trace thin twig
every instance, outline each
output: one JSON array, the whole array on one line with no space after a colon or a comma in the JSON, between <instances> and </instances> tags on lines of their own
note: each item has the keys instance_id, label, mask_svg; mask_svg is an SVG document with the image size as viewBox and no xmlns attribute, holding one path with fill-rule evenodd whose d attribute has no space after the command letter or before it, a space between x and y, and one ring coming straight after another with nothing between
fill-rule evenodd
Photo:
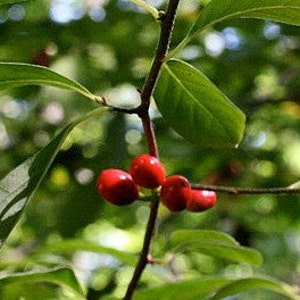
<instances>
[{"instance_id":1,"label":"thin twig","mask_svg":"<svg viewBox=\"0 0 300 300\"><path fill-rule=\"evenodd\" d=\"M265 188L244 188L238 187L216 186L212 185L196 184L192 184L192 188L197 189L205 190L209 190L221 193L234 194L236 195L241 194L300 194L300 188L285 187Z\"/></svg>"},{"instance_id":2,"label":"thin twig","mask_svg":"<svg viewBox=\"0 0 300 300\"><path fill-rule=\"evenodd\" d=\"M156 141L155 133L153 129L149 113L150 100L162 66L163 61L167 54L169 46L179 0L170 0L165 14L161 19L161 28L160 35L153 62L147 78L141 92L141 105L133 112L138 114L142 121L145 134L148 145L149 153L154 156L158 157L158 151ZM133 294L138 284L143 272L149 261L148 259L150 255L149 251L152 238L153 238L159 205L159 201L156 199L151 200L151 209L144 237L143 244L139 260L136 266L131 280L127 288L127 290L123 299L128 300L132 299Z\"/></svg>"}]
</instances>

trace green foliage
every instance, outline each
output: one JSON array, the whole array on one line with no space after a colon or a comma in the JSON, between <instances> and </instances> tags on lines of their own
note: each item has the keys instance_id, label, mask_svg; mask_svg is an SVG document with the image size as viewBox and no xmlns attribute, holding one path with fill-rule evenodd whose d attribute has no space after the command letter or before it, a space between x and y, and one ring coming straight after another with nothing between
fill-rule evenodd
<instances>
[{"instance_id":1,"label":"green foliage","mask_svg":"<svg viewBox=\"0 0 300 300\"><path fill-rule=\"evenodd\" d=\"M0 200L1 204L0 213L1 218L0 223L0 235L1 247L4 242L18 221L26 205L40 184L50 167L64 141L75 126L93 116L99 115L106 111L106 108L101 108L96 110L95 110L84 116L82 116L68 125L40 152L27 160L8 174L0 183Z\"/></svg>"},{"instance_id":2,"label":"green foliage","mask_svg":"<svg viewBox=\"0 0 300 300\"><path fill-rule=\"evenodd\" d=\"M22 2L25 1L29 1L27 0L1 0L0 5L3 4L9 4Z\"/></svg>"},{"instance_id":3,"label":"green foliage","mask_svg":"<svg viewBox=\"0 0 300 300\"><path fill-rule=\"evenodd\" d=\"M65 89L70 89L82 94L87 97L93 100L96 97L80 84L54 72L47 68L39 66L19 63L8 63L0 62L0 90L23 86L34 85L47 85Z\"/></svg>"},{"instance_id":4,"label":"green foliage","mask_svg":"<svg viewBox=\"0 0 300 300\"><path fill-rule=\"evenodd\" d=\"M163 286L142 291L138 292L133 299L136 300L149 300L155 298L170 300L172 299L177 300L182 299L183 295L185 299L195 299L196 297L200 297L204 299L211 293L217 289L232 281L231 279L227 278L216 278L210 278L208 279L204 278L191 280L183 282L170 284L166 284Z\"/></svg>"},{"instance_id":5,"label":"green foliage","mask_svg":"<svg viewBox=\"0 0 300 300\"><path fill-rule=\"evenodd\" d=\"M0 181L1 297L5 299L119 299L123 296L138 258L149 210L148 202L139 202L124 209L107 205L99 197L94 186L95 177L103 169L113 167L127 169L132 157L147 151L140 120L131 115L114 113L106 108L95 109L98 100L105 99L115 107L136 107L139 103L139 90L148 74L159 32L158 24L130 3L119 1L89 2L88 6L75 1L65 7L70 14L64 15L57 1L23 1L3 0L0 13L0 152L0 172L4 178ZM273 0L249 1L211 0L203 8L197 0L183 1L177 15L170 52L163 64L154 95L158 110L153 104L151 111L161 159L170 174L183 174L196 183L263 188L285 186L299 182L300 168L298 156L300 147L299 98L299 1ZM229 195L220 193L216 208L200 214L187 213L171 214L162 207L159 211L158 231L152 241L153 262L145 271L134 299L222 299L229 297L271 299L300 299L293 284L299 281L299 195ZM158 7L145 7L144 1L130 1L140 4L155 17L157 12L165 8L166 0ZM82 101L82 96L95 101ZM238 149L227 148L240 144Z\"/></svg>"},{"instance_id":6,"label":"green foliage","mask_svg":"<svg viewBox=\"0 0 300 300\"><path fill-rule=\"evenodd\" d=\"M200 13L190 32L191 35L204 29L205 27L210 26L227 19L240 18L254 18L267 19L294 25L300 25L300 22L298 16L300 8L300 1L287 1L277 0L255 1L242 1L238 3L232 0L221 1L219 0L212 0Z\"/></svg>"},{"instance_id":7,"label":"green foliage","mask_svg":"<svg viewBox=\"0 0 300 300\"><path fill-rule=\"evenodd\" d=\"M169 249L175 253L179 253L189 251L196 251L204 254L229 260L239 263L244 263L256 265L260 265L262 263L262 259L261 254L253 249L242 247L234 240L229 236L223 233L219 232L212 231L188 230L182 230L180 231L176 231L172 234L170 242L172 247Z\"/></svg>"},{"instance_id":8,"label":"green foliage","mask_svg":"<svg viewBox=\"0 0 300 300\"><path fill-rule=\"evenodd\" d=\"M4 276L0 279L0 296L1 294L1 290L12 285L21 284L36 284L41 282L45 282L55 284L67 289L79 299L85 299L83 292L80 285L77 280L72 270L68 268L64 268L60 267L61 268L57 268L50 270L44 271L24 272L22 273L8 274Z\"/></svg>"},{"instance_id":9,"label":"green foliage","mask_svg":"<svg viewBox=\"0 0 300 300\"><path fill-rule=\"evenodd\" d=\"M273 292L281 295L288 299L300 299L296 288L291 287L284 284L278 281L268 278L244 278L242 279L236 280L224 286L217 291L210 299L216 300L223 299L229 296L237 294L244 292L248 290L257 289L262 289L269 290Z\"/></svg>"},{"instance_id":10,"label":"green foliage","mask_svg":"<svg viewBox=\"0 0 300 300\"><path fill-rule=\"evenodd\" d=\"M217 148L227 146L237 146L243 135L245 117L242 112L229 101L223 93L216 87L200 72L191 66L179 60L170 60L165 64L159 79L154 96L159 110L168 124L188 140L197 144L203 147L213 147Z\"/></svg>"},{"instance_id":11,"label":"green foliage","mask_svg":"<svg viewBox=\"0 0 300 300\"><path fill-rule=\"evenodd\" d=\"M192 280L184 282L169 284L159 287L138 292L133 299L136 300L149 300L155 298L170 300L173 299L178 300L182 299L182 294L186 300L198 299L212 299L210 300L224 299L227 297L233 296L237 294L255 289L265 289L281 295L288 299L299 299L296 289L287 286L275 280L268 278L246 278L240 279L220 278L217 277L213 278L201 278L197 280Z\"/></svg>"},{"instance_id":12,"label":"green foliage","mask_svg":"<svg viewBox=\"0 0 300 300\"><path fill-rule=\"evenodd\" d=\"M229 19L240 18L253 18L266 19L293 25L300 25L299 17L300 7L300 0L292 1L274 0L256 1L246 0L237 2L233 0L228 0L224 1L220 0L212 0L201 10L197 19L186 36L183 41L183 45L185 45L192 39L194 35L204 30L208 27Z\"/></svg>"},{"instance_id":13,"label":"green foliage","mask_svg":"<svg viewBox=\"0 0 300 300\"><path fill-rule=\"evenodd\" d=\"M60 241L53 243L46 244L43 248L40 249L39 253L50 253L48 252L55 253L53 252L60 253L73 253L78 250L98 253L111 255L119 260L126 265L135 266L137 261L133 254L124 252L125 251L119 251L113 248L105 247L98 244L94 242L89 241L80 239L74 239L70 240L66 239L67 240Z\"/></svg>"}]
</instances>

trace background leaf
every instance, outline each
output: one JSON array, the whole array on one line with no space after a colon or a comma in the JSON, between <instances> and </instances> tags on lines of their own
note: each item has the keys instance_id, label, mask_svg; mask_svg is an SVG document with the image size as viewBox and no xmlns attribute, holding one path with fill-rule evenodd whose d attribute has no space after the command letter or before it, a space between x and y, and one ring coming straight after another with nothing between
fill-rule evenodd
<instances>
[{"instance_id":1,"label":"background leaf","mask_svg":"<svg viewBox=\"0 0 300 300\"><path fill-rule=\"evenodd\" d=\"M154 298L168 300L181 300L183 296L185 300L206 299L215 300L220 299L224 299L229 296L236 295L236 294L257 289L262 289L271 291L284 296L288 298L298 300L299 297L293 287L270 278L257 278L259 277L250 278L236 279L224 277L217 277L213 278L203 278L185 281L183 282L166 284L162 286L152 288L145 290L138 291L133 298L135 300L150 300Z\"/></svg>"},{"instance_id":2,"label":"background leaf","mask_svg":"<svg viewBox=\"0 0 300 300\"><path fill-rule=\"evenodd\" d=\"M238 18L252 18L267 19L288 24L300 26L300 21L299 17L300 11L300 0L266 0L262 1L258 0L245 0L241 1L229 0L212 0L201 10L197 19L184 39L169 55L171 57L191 41L194 35L208 27L212 26L218 23L229 19Z\"/></svg>"},{"instance_id":3,"label":"background leaf","mask_svg":"<svg viewBox=\"0 0 300 300\"><path fill-rule=\"evenodd\" d=\"M173 232L170 239L171 244L173 247L186 244L187 243L193 243L201 241L209 242L218 244L229 245L238 245L238 243L234 238L227 234L218 231L206 230L178 230L174 232Z\"/></svg>"},{"instance_id":4,"label":"background leaf","mask_svg":"<svg viewBox=\"0 0 300 300\"><path fill-rule=\"evenodd\" d=\"M42 248L41 248L39 252L54 253L52 252L69 253L73 253L76 251L86 251L98 253L103 253L111 255L115 257L119 260L126 265L135 266L137 259L133 254L107 247L105 247L90 241L75 239L69 240L58 241L54 243L49 244Z\"/></svg>"},{"instance_id":5,"label":"background leaf","mask_svg":"<svg viewBox=\"0 0 300 300\"><path fill-rule=\"evenodd\" d=\"M17 87L29 85L47 85L65 89L73 90L95 101L96 96L91 93L84 87L80 84L57 73L47 68L40 66L28 64L7 62L8 63L0 62L0 90L4 89Z\"/></svg>"},{"instance_id":6,"label":"background leaf","mask_svg":"<svg viewBox=\"0 0 300 300\"><path fill-rule=\"evenodd\" d=\"M173 248L169 251L178 252L193 251L197 251L207 255L224 259L230 260L236 262L242 262L254 265L258 265L262 263L262 258L261 254L257 251L253 249L240 246L233 238L226 234L219 232L212 231L188 230L182 230L184 231L174 232L170 240L170 241Z\"/></svg>"},{"instance_id":7,"label":"background leaf","mask_svg":"<svg viewBox=\"0 0 300 300\"><path fill-rule=\"evenodd\" d=\"M137 291L133 298L135 300L151 300L155 299L172 300L181 300L183 299L188 300L195 299L195 297L200 297L202 299L209 294L219 288L232 281L231 279L225 278L220 278L216 277L214 278L205 278L190 280L177 283L171 283L145 290Z\"/></svg>"},{"instance_id":8,"label":"background leaf","mask_svg":"<svg viewBox=\"0 0 300 300\"><path fill-rule=\"evenodd\" d=\"M203 147L209 147L216 148L225 146L230 147L237 146L243 136L245 117L243 113L203 74L192 66L182 61L173 59L168 61L164 66L156 87L154 95L157 106L159 110L169 125L186 139Z\"/></svg>"},{"instance_id":9,"label":"background leaf","mask_svg":"<svg viewBox=\"0 0 300 300\"><path fill-rule=\"evenodd\" d=\"M31 198L43 179L64 141L73 128L81 122L91 117L102 113L108 110L105 108L99 108L79 118L68 125L42 150L38 154L31 157L8 174L4 179L0 181L0 238L1 246L15 226L26 204Z\"/></svg>"},{"instance_id":10,"label":"background leaf","mask_svg":"<svg viewBox=\"0 0 300 300\"><path fill-rule=\"evenodd\" d=\"M258 0L245 0L241 1L229 0L214 0L209 2L200 13L198 18L192 28L190 34L203 30L206 26L211 26L217 23L228 19L239 18L256 18L267 19L284 23L300 26L300 21L299 17L300 11L300 0L266 0L262 1Z\"/></svg>"},{"instance_id":11,"label":"background leaf","mask_svg":"<svg viewBox=\"0 0 300 300\"><path fill-rule=\"evenodd\" d=\"M85 299L81 287L76 278L74 273L71 269L67 268L57 268L45 271L35 272L31 272L17 273L3 276L0 280L0 289L7 285L19 283L26 284L31 284L43 282L52 283L60 286L67 289L76 295L78 299Z\"/></svg>"},{"instance_id":12,"label":"background leaf","mask_svg":"<svg viewBox=\"0 0 300 300\"><path fill-rule=\"evenodd\" d=\"M275 293L280 294L288 298L298 300L300 299L300 297L297 293L297 289L293 287L273 279L269 278L241 278L243 279L236 280L225 285L217 291L214 296L209 299L212 300L218 300L223 299L229 296L248 291L255 289L262 289L271 291Z\"/></svg>"},{"instance_id":13,"label":"background leaf","mask_svg":"<svg viewBox=\"0 0 300 300\"><path fill-rule=\"evenodd\" d=\"M262 258L259 252L253 249L240 246L236 246L218 245L204 242L197 245L191 245L185 250L190 251L195 251L211 256L224 259L238 263L245 263L253 265L260 265L262 261Z\"/></svg>"},{"instance_id":14,"label":"background leaf","mask_svg":"<svg viewBox=\"0 0 300 300\"><path fill-rule=\"evenodd\" d=\"M5 4L20 3L20 2L29 1L27 0L0 0L0 5Z\"/></svg>"}]
</instances>

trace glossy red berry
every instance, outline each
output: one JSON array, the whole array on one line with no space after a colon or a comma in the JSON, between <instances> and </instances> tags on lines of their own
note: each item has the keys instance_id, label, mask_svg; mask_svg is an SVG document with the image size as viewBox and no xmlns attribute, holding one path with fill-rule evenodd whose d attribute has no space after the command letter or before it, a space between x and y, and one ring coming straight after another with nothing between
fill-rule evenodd
<instances>
[{"instance_id":1,"label":"glossy red berry","mask_svg":"<svg viewBox=\"0 0 300 300\"><path fill-rule=\"evenodd\" d=\"M191 187L189 182L185 177L178 175L173 175L171 176L166 178L165 182L162 185L160 194L162 203L171 211L175 212L176 211L180 211L185 209L186 207L186 203L187 203L191 193Z\"/></svg>"},{"instance_id":2,"label":"glossy red berry","mask_svg":"<svg viewBox=\"0 0 300 300\"><path fill-rule=\"evenodd\" d=\"M113 204L119 206L126 205L131 203L137 199L139 195L139 188L134 182L130 174L122 170L116 169L107 169L102 171L98 177L96 185L98 191L103 198Z\"/></svg>"},{"instance_id":3,"label":"glossy red berry","mask_svg":"<svg viewBox=\"0 0 300 300\"><path fill-rule=\"evenodd\" d=\"M164 167L160 161L155 157L147 154L143 154L132 160L130 167L130 173L135 183L141 186L146 188L153 189L159 187L165 181L166 173Z\"/></svg>"},{"instance_id":4,"label":"glossy red berry","mask_svg":"<svg viewBox=\"0 0 300 300\"><path fill-rule=\"evenodd\" d=\"M195 189L191 190L191 197L187 199L187 201L186 206L187 210L194 212L199 212L204 211L212 207L216 204L217 196L217 195L214 191L200 190L193 190Z\"/></svg>"}]
</instances>

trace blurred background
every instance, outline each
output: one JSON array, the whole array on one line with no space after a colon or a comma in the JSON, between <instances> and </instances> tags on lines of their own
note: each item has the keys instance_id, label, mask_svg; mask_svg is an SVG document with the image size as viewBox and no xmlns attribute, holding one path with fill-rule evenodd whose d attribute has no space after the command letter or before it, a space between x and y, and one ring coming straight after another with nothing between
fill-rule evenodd
<instances>
[{"instance_id":1,"label":"blurred background","mask_svg":"<svg viewBox=\"0 0 300 300\"><path fill-rule=\"evenodd\" d=\"M300 28L262 20L239 19L224 22L198 35L178 56L204 72L247 116L246 134L239 148L211 150L188 143L168 127L153 105L151 109L161 158L169 174L182 174L195 183L243 187L285 187L298 181L300 176ZM95 179L101 170L110 167L127 169L132 157L147 151L140 121L137 117L111 113L99 119L93 119L77 127L68 138L45 179L27 208L26 212L0 253L0 273L6 270L30 270L47 266L63 264L71 265L87 291L88 299L121 298L134 267L125 265L112 255L68 249L64 251L47 250L45 246L71 239L94 242L103 246L135 254L139 253L149 209L146 203L136 203L125 208L114 207L104 202L95 191ZM34 0L0 7L0 60L40 64L76 80L98 95L105 96L107 100L117 106L134 107L139 103L139 93L149 69L159 33L159 24L150 16L130 2L123 0ZM200 214L187 213L171 214L162 206L159 213L158 234L153 244L153 256L163 258L168 252L168 236L177 229L214 229L231 234L243 245L255 248L263 254L264 262L259 268L233 264L196 253L176 255L167 266L151 266L142 278L141 286L151 286L180 278L190 278L196 275L221 275L246 276L253 274L268 274L292 284L298 284L300 279L300 204L298 195L233 195L220 194L215 208ZM53 88L35 86L0 92L0 174L1 178L19 164L45 146L62 127L75 117L91 110L96 106L76 93ZM21 285L3 292L7 299L16 299L25 293L26 299L74 299L63 290L47 285L34 285L34 291ZM204 1L181 1L171 47L176 46L185 35L199 12ZM159 9L165 8L166 1L148 1Z\"/></svg>"}]
</instances>

